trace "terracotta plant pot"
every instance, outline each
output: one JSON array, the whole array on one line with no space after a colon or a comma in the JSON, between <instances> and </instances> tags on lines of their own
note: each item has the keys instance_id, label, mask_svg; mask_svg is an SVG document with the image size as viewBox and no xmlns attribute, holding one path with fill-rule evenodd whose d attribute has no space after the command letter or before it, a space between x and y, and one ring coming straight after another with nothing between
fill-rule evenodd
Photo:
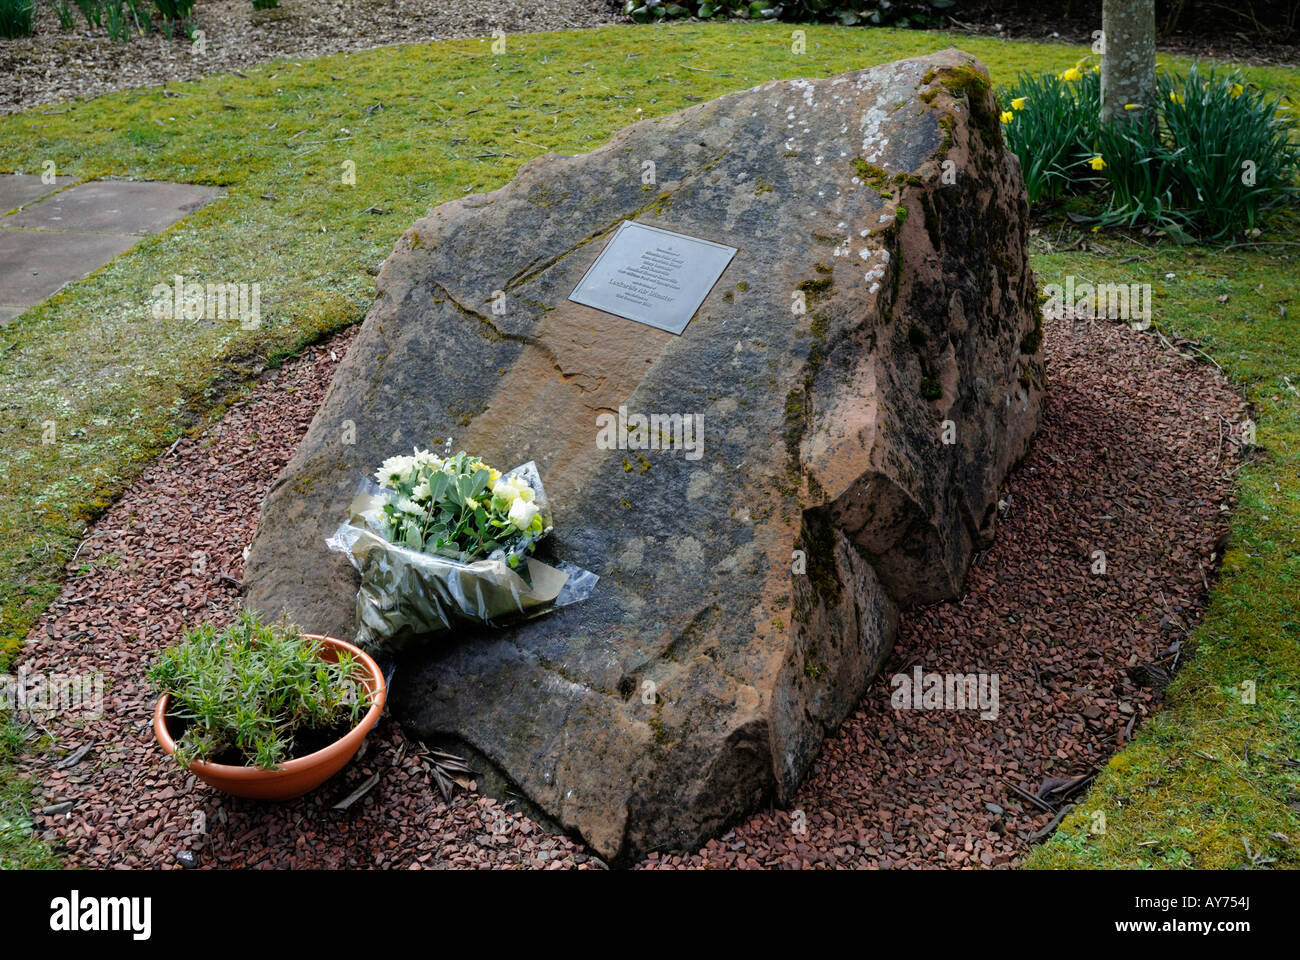
<instances>
[{"instance_id":1,"label":"terracotta plant pot","mask_svg":"<svg viewBox=\"0 0 1300 960\"><path fill-rule=\"evenodd\" d=\"M280 801L296 798L316 788L344 767L358 751L366 735L376 724L383 710L386 698L386 687L383 674L373 659L352 644L334 638L305 634L310 638L322 641L325 646L324 657L335 660L339 651L347 651L355 657L368 674L365 682L370 694L371 706L359 723L344 736L329 746L308 755L284 762L278 769L268 770L252 766L238 766L195 761L187 768L200 779L216 789L232 795L254 799ZM165 694L159 701L154 714L154 730L159 743L168 755L175 754L176 744L167 727L167 714L171 694Z\"/></svg>"}]
</instances>

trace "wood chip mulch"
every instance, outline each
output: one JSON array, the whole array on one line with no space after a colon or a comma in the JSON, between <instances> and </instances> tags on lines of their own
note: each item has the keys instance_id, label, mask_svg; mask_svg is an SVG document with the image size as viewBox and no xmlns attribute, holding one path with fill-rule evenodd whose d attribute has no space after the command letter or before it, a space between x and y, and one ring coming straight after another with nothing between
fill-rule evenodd
<instances>
[{"instance_id":1,"label":"wood chip mulch","mask_svg":"<svg viewBox=\"0 0 1300 960\"><path fill-rule=\"evenodd\" d=\"M397 43L414 43L470 37L490 38L498 28L508 34L582 28L623 21L612 0L475 0L471 3L418 0L281 0L276 8L256 11L248 0L196 0L194 25L206 35L202 52L183 38L168 39L161 31L135 36L127 43L112 41L104 28L89 28L74 7L75 26L61 31L52 3L38 3L34 36L0 40L0 114L25 109L41 104L98 96L111 91L181 81L289 57L306 58Z\"/></svg>"},{"instance_id":2,"label":"wood chip mulch","mask_svg":"<svg viewBox=\"0 0 1300 960\"><path fill-rule=\"evenodd\" d=\"M652 855L645 867L996 867L1016 864L1159 702L1162 688L1205 604L1232 499L1232 474L1241 461L1233 430L1247 414L1244 403L1211 365L1191 362L1154 338L1106 322L1066 321L1046 325L1050 391L1045 418L1031 455L1003 492L1004 516L993 548L978 557L962 599L907 612L895 651L855 714L830 739L791 808L759 813L691 856ZM108 681L104 717L89 722L72 712L37 718L54 748L24 762L39 790L35 826L72 867L603 868L569 838L552 836L507 804L464 791L444 802L414 744L391 719L382 720L361 757L313 795L284 805L263 805L215 794L161 753L150 731L153 698L142 681L146 664L191 622L228 620L261 500L307 428L354 331L347 331L270 374L220 422L155 461L93 527L72 564L64 591L29 637L22 666L34 674L103 672ZM890 677L918 666L937 673L997 673L1000 717L984 721L973 711L894 710ZM332 809L377 775L378 781L344 810ZM1095 576L1093 551L1105 550L1107 572Z\"/></svg>"}]
</instances>

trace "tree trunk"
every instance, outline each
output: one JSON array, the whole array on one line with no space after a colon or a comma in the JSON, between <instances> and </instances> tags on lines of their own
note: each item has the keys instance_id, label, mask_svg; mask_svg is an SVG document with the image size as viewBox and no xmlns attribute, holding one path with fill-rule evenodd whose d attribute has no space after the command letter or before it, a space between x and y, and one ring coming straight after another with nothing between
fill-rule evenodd
<instances>
[{"instance_id":1,"label":"tree trunk","mask_svg":"<svg viewBox=\"0 0 1300 960\"><path fill-rule=\"evenodd\" d=\"M1101 67L1101 122L1106 123L1113 119L1146 121L1154 116L1155 80L1155 0L1103 0L1103 35L1104 49ZM1125 110L1128 104L1139 104L1142 110Z\"/></svg>"}]
</instances>

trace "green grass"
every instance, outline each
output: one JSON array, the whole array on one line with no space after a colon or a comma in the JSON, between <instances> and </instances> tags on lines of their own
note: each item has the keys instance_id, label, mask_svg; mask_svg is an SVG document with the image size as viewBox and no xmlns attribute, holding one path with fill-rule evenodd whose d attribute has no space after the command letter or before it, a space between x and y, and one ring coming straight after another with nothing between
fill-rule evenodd
<instances>
[{"instance_id":1,"label":"green grass","mask_svg":"<svg viewBox=\"0 0 1300 960\"><path fill-rule=\"evenodd\" d=\"M1134 743L1115 755L1091 790L1051 839L1028 859L1028 866L1050 868L1180 867L1229 868L1251 864L1247 850L1292 868L1300 866L1300 531L1300 399L1287 384L1300 388L1300 303L1288 302L1300 252L1300 216L1289 210L1271 219L1272 232L1261 238L1292 245L1230 249L1147 247L1101 235L1106 254L1051 254L1034 259L1040 284L1067 275L1151 283L1156 327L1197 340L1250 399L1258 426L1258 457L1239 473L1239 506L1231 521L1229 548L1204 621L1192 636L1191 653L1168 690L1166 705L1140 727ZM1242 704L1242 683L1255 684L1255 704ZM1103 812L1106 832L1092 834L1093 814ZM1289 836L1290 845L1269 836L1274 832Z\"/></svg>"},{"instance_id":2,"label":"green grass","mask_svg":"<svg viewBox=\"0 0 1300 960\"><path fill-rule=\"evenodd\" d=\"M52 158L63 175L188 181L227 187L226 196L0 329L0 661L13 652L59 589L63 569L85 527L179 433L213 415L259 364L278 362L311 340L360 319L373 296L373 271L411 220L447 199L504 185L524 161L547 152L576 153L594 149L624 125L775 78L828 75L958 44L984 61L999 85L1023 71L1057 70L1084 55L1083 47L1002 41L923 32L807 26L808 54L790 53L790 27L778 24L686 24L510 37L506 55L493 56L486 42L465 41L398 47L267 66L158 89L139 90L0 118L0 171L38 172ZM1199 337L1260 401L1261 439L1272 459L1243 472L1243 509L1236 522L1233 572L1217 599L1198 654L1171 695L1172 709L1234 679L1244 663L1260 678L1261 705L1239 722L1256 733L1261 752L1295 734L1293 714L1263 682L1297 681L1300 669L1268 644L1284 624L1300 620L1282 595L1296 570L1285 554L1285 530L1295 528L1296 398L1266 399L1279 372L1300 383L1294 333L1278 317L1235 313L1277 298L1289 264L1282 248L1233 251L1233 268L1201 284L1179 285L1161 303L1165 326ZM153 320L150 290L177 274L202 282L260 282L263 328L244 332L236 324ZM1104 863L1152 856L1150 848L1130 849L1143 830L1128 824L1139 804L1163 810L1149 784L1113 816L1105 843L1071 843L1071 825L1034 861ZM1261 821L1289 794L1285 770L1268 779L1254 772L1273 805L1234 799L1235 780L1206 776L1198 801ZM1040 258L1038 271L1128 277L1119 252ZM1300 74L1278 67L1251 67L1247 76L1273 91L1300 98ZM1220 731L1237 730L1235 706L1203 707L1212 751ZM1197 251L1213 264L1220 255L1196 248L1153 254L1181 274ZM1226 839L1192 856L1198 866L1236 863ZM1208 291L1234 291L1230 309L1202 310L1202 286ZM1195 820L1197 837L1237 828L1209 816ZM1093 796L1105 798L1119 772L1102 777ZM356 186L341 184L344 161L355 163ZM1245 278L1256 275L1267 289L1253 300ZM45 421L55 422L57 442L41 443Z\"/></svg>"},{"instance_id":3,"label":"green grass","mask_svg":"<svg viewBox=\"0 0 1300 960\"><path fill-rule=\"evenodd\" d=\"M4 713L0 713L0 870L51 868L59 865L46 845L32 837L29 815L29 786L14 773L14 764L27 745L28 729L10 720Z\"/></svg>"}]
</instances>

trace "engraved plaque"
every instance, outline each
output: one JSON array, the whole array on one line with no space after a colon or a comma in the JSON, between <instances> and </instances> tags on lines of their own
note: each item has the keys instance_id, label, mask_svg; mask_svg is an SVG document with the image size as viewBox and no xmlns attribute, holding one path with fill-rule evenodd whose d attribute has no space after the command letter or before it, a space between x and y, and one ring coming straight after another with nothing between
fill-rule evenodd
<instances>
[{"instance_id":1,"label":"engraved plaque","mask_svg":"<svg viewBox=\"0 0 1300 960\"><path fill-rule=\"evenodd\" d=\"M736 248L630 221L624 221L571 294L569 300L680 335L736 253Z\"/></svg>"}]
</instances>

